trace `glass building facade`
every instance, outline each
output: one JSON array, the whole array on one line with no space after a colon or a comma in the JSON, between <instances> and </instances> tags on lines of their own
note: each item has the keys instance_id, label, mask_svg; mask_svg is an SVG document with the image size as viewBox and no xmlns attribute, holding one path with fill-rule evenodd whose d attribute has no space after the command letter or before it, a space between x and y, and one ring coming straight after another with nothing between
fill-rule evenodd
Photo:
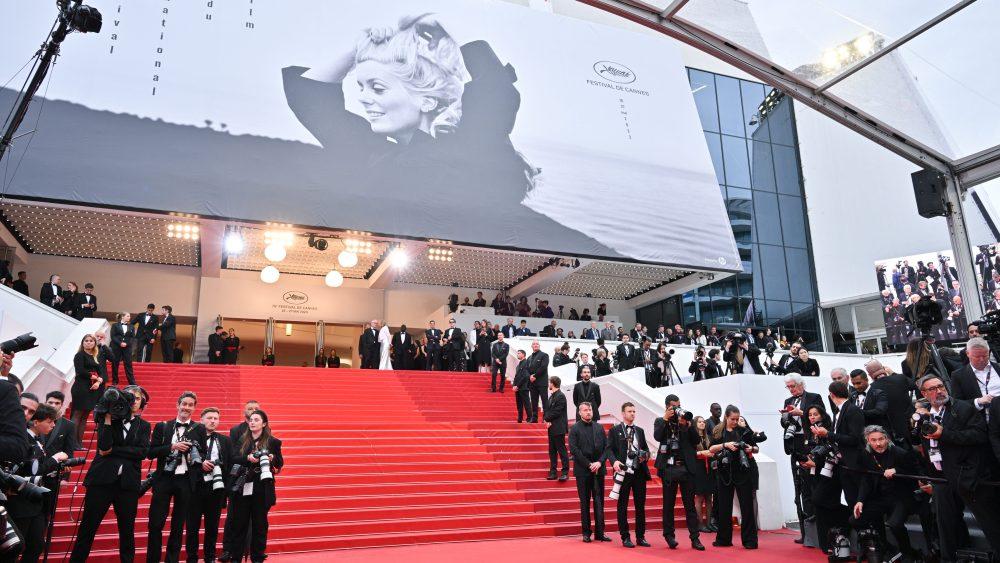
<instances>
[{"instance_id":1,"label":"glass building facade","mask_svg":"<svg viewBox=\"0 0 1000 563\"><path fill-rule=\"evenodd\" d=\"M792 100L775 92L765 101L772 89L766 85L694 69L688 69L690 83L745 272L674 298L637 310L637 320L648 325L680 323L686 325L699 324L729 329L744 326L773 327L791 339L802 338L810 349L821 349L817 315L817 295L798 151Z\"/></svg>"}]
</instances>

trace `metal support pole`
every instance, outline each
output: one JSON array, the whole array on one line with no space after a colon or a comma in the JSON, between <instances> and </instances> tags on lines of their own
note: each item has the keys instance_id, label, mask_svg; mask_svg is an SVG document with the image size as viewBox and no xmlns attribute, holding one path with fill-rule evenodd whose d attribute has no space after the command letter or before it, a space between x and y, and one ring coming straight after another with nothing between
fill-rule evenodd
<instances>
[{"instance_id":1,"label":"metal support pole","mask_svg":"<svg viewBox=\"0 0 1000 563\"><path fill-rule=\"evenodd\" d=\"M314 351L314 355L319 355L325 346L325 325L324 321L320 320L316 322L316 350Z\"/></svg>"},{"instance_id":2,"label":"metal support pole","mask_svg":"<svg viewBox=\"0 0 1000 563\"><path fill-rule=\"evenodd\" d=\"M945 174L944 200L947 211L946 219L955 260L955 265L961 285L964 309L968 321L976 320L982 317L984 309L978 289L974 256L970 242L962 203L965 195L956 176L952 174Z\"/></svg>"},{"instance_id":3,"label":"metal support pole","mask_svg":"<svg viewBox=\"0 0 1000 563\"><path fill-rule=\"evenodd\" d=\"M265 347L268 348L274 349L274 328L275 322L273 318L269 317L266 321L265 326L265 332L264 339Z\"/></svg>"}]
</instances>

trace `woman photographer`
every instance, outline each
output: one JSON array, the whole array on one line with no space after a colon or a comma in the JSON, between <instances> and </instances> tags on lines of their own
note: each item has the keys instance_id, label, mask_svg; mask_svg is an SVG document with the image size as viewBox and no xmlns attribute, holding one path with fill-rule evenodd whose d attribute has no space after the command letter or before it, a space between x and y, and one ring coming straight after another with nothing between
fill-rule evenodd
<instances>
[{"instance_id":1,"label":"woman photographer","mask_svg":"<svg viewBox=\"0 0 1000 563\"><path fill-rule=\"evenodd\" d=\"M824 409L816 404L807 408L806 415L809 425L803 429L804 437L800 450L793 454L801 467L807 470L805 478L811 493L811 499L816 517L817 538L820 549L829 554L831 550L829 533L833 523L847 521L846 507L840 504L840 485L833 472L833 463L830 450L831 444L827 436L820 437L816 431L820 427L828 432L832 432L832 420ZM817 452L830 452L817 456Z\"/></svg>"},{"instance_id":2,"label":"woman photographer","mask_svg":"<svg viewBox=\"0 0 1000 563\"><path fill-rule=\"evenodd\" d=\"M275 478L283 466L280 440L272 436L266 413L257 409L249 416L247 430L240 441L236 462L247 467L246 484L232 495L227 517L233 520L231 528L227 526L227 534L223 541L223 552L218 561L239 561L244 554L243 540L250 531L250 560L255 563L263 562L265 558L268 528L268 511L276 503ZM272 475L264 478L261 462L262 452L266 452Z\"/></svg>"},{"instance_id":3,"label":"woman photographer","mask_svg":"<svg viewBox=\"0 0 1000 563\"><path fill-rule=\"evenodd\" d=\"M716 479L710 468L710 463L713 456L709 450L711 443L711 436L707 429L707 423L704 417L698 416L693 419L698 439L696 446L697 463L694 468L694 481L695 507L698 513L701 532L717 532L717 528L711 523L711 517L713 510L713 498L716 492Z\"/></svg>"},{"instance_id":4,"label":"woman photographer","mask_svg":"<svg viewBox=\"0 0 1000 563\"><path fill-rule=\"evenodd\" d=\"M78 351L74 357L74 366L75 376L71 391L72 400L70 417L76 426L77 441L82 445L87 420L97 401L103 393L105 388L106 370L95 335L88 334L83 337Z\"/></svg>"},{"instance_id":5,"label":"woman photographer","mask_svg":"<svg viewBox=\"0 0 1000 563\"><path fill-rule=\"evenodd\" d=\"M917 381L922 377L935 370L931 361L932 355L930 347L924 339L914 338L907 345L905 358L902 362L902 373L911 381Z\"/></svg>"},{"instance_id":6,"label":"woman photographer","mask_svg":"<svg viewBox=\"0 0 1000 563\"><path fill-rule=\"evenodd\" d=\"M611 362L606 349L602 347L596 349L594 360L596 375L598 377L612 374Z\"/></svg>"},{"instance_id":7,"label":"woman photographer","mask_svg":"<svg viewBox=\"0 0 1000 563\"><path fill-rule=\"evenodd\" d=\"M713 547L732 547L732 510L734 494L738 500L741 514L741 541L744 549L756 549L758 545L756 517L753 487L753 476L749 460L752 453L754 444L745 442L744 429L739 427L740 411L735 405L728 405L725 411L723 423L718 425L713 429L712 444L708 451L715 456L712 464L719 463L715 468L717 482L718 532Z\"/></svg>"},{"instance_id":8,"label":"woman photographer","mask_svg":"<svg viewBox=\"0 0 1000 563\"><path fill-rule=\"evenodd\" d=\"M705 349L700 345L695 351L694 359L692 361L689 367L689 372L693 377L692 381L700 381L706 379L707 359L706 360Z\"/></svg>"}]
</instances>

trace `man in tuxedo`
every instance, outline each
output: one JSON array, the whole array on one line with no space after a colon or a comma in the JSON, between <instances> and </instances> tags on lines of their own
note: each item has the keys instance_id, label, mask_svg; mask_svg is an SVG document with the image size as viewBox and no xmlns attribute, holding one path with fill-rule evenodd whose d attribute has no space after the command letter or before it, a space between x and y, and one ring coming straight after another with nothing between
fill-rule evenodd
<instances>
[{"instance_id":1,"label":"man in tuxedo","mask_svg":"<svg viewBox=\"0 0 1000 563\"><path fill-rule=\"evenodd\" d=\"M172 308L169 304L161 307L162 318L159 321L158 334L161 344L162 359L164 363L175 363L174 355L174 351L176 340L176 320L172 313Z\"/></svg>"},{"instance_id":2,"label":"man in tuxedo","mask_svg":"<svg viewBox=\"0 0 1000 563\"><path fill-rule=\"evenodd\" d=\"M577 376L576 380L581 382L582 378L582 372L585 367L589 368L591 372L592 376L596 376L596 366L590 362L590 355L584 352L580 352L579 357L577 371Z\"/></svg>"},{"instance_id":3,"label":"man in tuxedo","mask_svg":"<svg viewBox=\"0 0 1000 563\"><path fill-rule=\"evenodd\" d=\"M577 421L571 428L569 434L569 447L574 463L574 473L580 505L583 541L590 544L592 530L600 543L612 540L604 534L604 484L606 473L605 463L607 447L607 440L602 425L594 418L591 404L584 402L578 405ZM594 529L591 528L590 507L592 501L594 509Z\"/></svg>"},{"instance_id":4,"label":"man in tuxedo","mask_svg":"<svg viewBox=\"0 0 1000 563\"><path fill-rule=\"evenodd\" d=\"M361 359L361 369L378 369L380 358L380 347L378 339L379 324L377 320L371 320L369 326L363 330L359 340L359 352Z\"/></svg>"},{"instance_id":5,"label":"man in tuxedo","mask_svg":"<svg viewBox=\"0 0 1000 563\"><path fill-rule=\"evenodd\" d=\"M528 328L525 320L521 320L515 334L517 336L532 336L533 334L529 328Z\"/></svg>"},{"instance_id":6,"label":"man in tuxedo","mask_svg":"<svg viewBox=\"0 0 1000 563\"><path fill-rule=\"evenodd\" d=\"M442 343L448 360L448 369L452 371L465 371L465 335L456 325L456 321L452 318L448 319L449 327L445 332Z\"/></svg>"},{"instance_id":7,"label":"man in tuxedo","mask_svg":"<svg viewBox=\"0 0 1000 563\"><path fill-rule=\"evenodd\" d=\"M177 402L177 415L175 419L157 423L153 430L147 457L157 460L157 467L153 477L153 492L149 510L147 554L147 563L158 563L161 559L162 535L172 499L173 509L165 561L178 562L187 518L187 508L200 475L191 457L192 448L207 441L205 428L191 419L198 397L188 390L180 395Z\"/></svg>"},{"instance_id":8,"label":"man in tuxedo","mask_svg":"<svg viewBox=\"0 0 1000 563\"><path fill-rule=\"evenodd\" d=\"M63 416L63 407L65 400L65 395L61 391L55 390L48 393L45 398L45 403L56 410L56 419L54 427L47 435L44 443L45 449L48 453L62 452L67 454L67 458L72 457L75 451L82 449L77 439L77 431L75 423Z\"/></svg>"},{"instance_id":9,"label":"man in tuxedo","mask_svg":"<svg viewBox=\"0 0 1000 563\"><path fill-rule=\"evenodd\" d=\"M872 389L866 371L861 369L855 369L850 374L850 381L852 388L850 400L862 411L866 425L875 425L885 428L889 428L887 415L889 408L888 396L880 389Z\"/></svg>"},{"instance_id":10,"label":"man in tuxedo","mask_svg":"<svg viewBox=\"0 0 1000 563\"><path fill-rule=\"evenodd\" d=\"M676 344L687 344L685 334L683 329L680 324L675 324L671 338L671 343Z\"/></svg>"},{"instance_id":11,"label":"man in tuxedo","mask_svg":"<svg viewBox=\"0 0 1000 563\"><path fill-rule=\"evenodd\" d=\"M636 367L643 367L645 372L645 381L649 387L659 387L659 376L656 364L657 356L651 348L651 342L648 338L641 341L641 347L638 353Z\"/></svg>"},{"instance_id":12,"label":"man in tuxedo","mask_svg":"<svg viewBox=\"0 0 1000 563\"><path fill-rule=\"evenodd\" d=\"M629 342L629 335L622 335L622 344L619 344L616 350L616 363L618 367L618 371L625 371L638 365L637 354Z\"/></svg>"},{"instance_id":13,"label":"man in tuxedo","mask_svg":"<svg viewBox=\"0 0 1000 563\"><path fill-rule=\"evenodd\" d=\"M562 470L558 477L558 481L568 481L569 462L566 444L566 434L568 433L567 404L565 396L560 389L561 381L558 376L550 376L548 380L548 390L550 394L544 413L544 419L547 429L550 467L547 480L557 480L557 457L562 460Z\"/></svg>"},{"instance_id":14,"label":"man in tuxedo","mask_svg":"<svg viewBox=\"0 0 1000 563\"><path fill-rule=\"evenodd\" d=\"M393 368L397 370L412 370L414 357L416 352L416 346L413 337L408 334L406 325L402 324L398 332L393 335L391 343Z\"/></svg>"},{"instance_id":15,"label":"man in tuxedo","mask_svg":"<svg viewBox=\"0 0 1000 563\"><path fill-rule=\"evenodd\" d=\"M235 448L240 444L244 435L249 428L248 423L250 416L256 411L261 409L259 402L255 400L250 400L245 403L244 410L244 420L230 429L229 434L230 441Z\"/></svg>"},{"instance_id":16,"label":"man in tuxedo","mask_svg":"<svg viewBox=\"0 0 1000 563\"><path fill-rule=\"evenodd\" d=\"M517 328L514 323L512 318L507 318L507 324L502 327L501 332L507 339L512 338L516 336Z\"/></svg>"},{"instance_id":17,"label":"man in tuxedo","mask_svg":"<svg viewBox=\"0 0 1000 563\"><path fill-rule=\"evenodd\" d=\"M118 366L124 364L125 375L130 385L135 385L132 362L132 343L135 336L134 328L130 322L131 316L128 312L121 312L117 323L111 325L110 334L112 357L112 377L113 385L119 385Z\"/></svg>"},{"instance_id":18,"label":"man in tuxedo","mask_svg":"<svg viewBox=\"0 0 1000 563\"><path fill-rule=\"evenodd\" d=\"M223 326L216 326L214 332L208 336L208 354L209 364L223 364L225 360L224 354L225 350L225 332Z\"/></svg>"},{"instance_id":19,"label":"man in tuxedo","mask_svg":"<svg viewBox=\"0 0 1000 563\"><path fill-rule=\"evenodd\" d=\"M433 370L442 370L441 358L442 354L441 345L442 331L436 327L435 320L430 320L429 327L425 330L426 346L426 350L428 365L428 369Z\"/></svg>"},{"instance_id":20,"label":"man in tuxedo","mask_svg":"<svg viewBox=\"0 0 1000 563\"><path fill-rule=\"evenodd\" d=\"M159 327L159 323L155 311L155 304L148 304L145 312L138 315L134 322L136 333L136 338L138 347L136 361L143 362L148 362L152 361L152 354L155 342L156 334Z\"/></svg>"},{"instance_id":21,"label":"man in tuxedo","mask_svg":"<svg viewBox=\"0 0 1000 563\"><path fill-rule=\"evenodd\" d=\"M654 438L660 445L655 462L655 467L663 483L662 494L664 500L663 509L663 533L670 549L676 549L678 545L675 537L674 508L679 487L686 516L688 532L693 549L702 551L706 548L700 541L700 527L698 515L694 503L694 493L695 467L703 461L697 459L698 434L688 417L679 416L680 401L677 395L671 394L665 398L665 407L664 416L654 420Z\"/></svg>"},{"instance_id":22,"label":"man in tuxedo","mask_svg":"<svg viewBox=\"0 0 1000 563\"><path fill-rule=\"evenodd\" d=\"M782 355L776 365L779 374L786 374L799 371L796 367L798 360L798 354L802 344L795 342L790 347L789 352Z\"/></svg>"},{"instance_id":23,"label":"man in tuxedo","mask_svg":"<svg viewBox=\"0 0 1000 563\"><path fill-rule=\"evenodd\" d=\"M600 332L597 326L596 322L591 322L590 327L584 330L581 335L581 338L587 340L597 340L600 336Z\"/></svg>"},{"instance_id":24,"label":"man in tuxedo","mask_svg":"<svg viewBox=\"0 0 1000 563\"><path fill-rule=\"evenodd\" d=\"M496 392L497 386L497 375L500 374L499 390L503 394L506 383L506 376L507 358L509 354L509 346L504 340L504 332L500 331L496 336L497 340L491 345L491 392Z\"/></svg>"},{"instance_id":25,"label":"man in tuxedo","mask_svg":"<svg viewBox=\"0 0 1000 563\"><path fill-rule=\"evenodd\" d=\"M218 432L220 417L219 410L210 406L202 411L200 421L205 431L202 440L198 444L204 460L200 467L192 468L203 478L197 478L194 492L191 497L188 512L186 535L186 550L187 560L194 563L198 562L199 533L204 519L204 530L203 557L206 562L215 562L218 531L222 508L226 505L226 494L231 468L234 462L235 450L232 443L227 436ZM224 487L217 489L210 479L217 465L220 469Z\"/></svg>"},{"instance_id":26,"label":"man in tuxedo","mask_svg":"<svg viewBox=\"0 0 1000 563\"><path fill-rule=\"evenodd\" d=\"M531 423L531 414L532 410L529 406L529 394L532 384L526 359L526 354L524 350L518 350L516 354L518 362L512 384L512 390L514 391L517 411L518 415L517 422L521 424L525 418Z\"/></svg>"},{"instance_id":27,"label":"man in tuxedo","mask_svg":"<svg viewBox=\"0 0 1000 563\"><path fill-rule=\"evenodd\" d=\"M787 430L793 426L794 434L792 438L784 441L784 452L789 455L797 451L803 451L805 439L804 428L810 426L805 414L812 405L825 409L821 395L806 391L803 377L796 372L785 376L785 386L791 396L785 399L782 411L781 426ZM794 485L796 506L800 527L800 537L794 541L801 544L804 540L804 520L813 516L815 512L813 508L811 482L805 469L801 468L792 455L790 462Z\"/></svg>"},{"instance_id":28,"label":"man in tuxedo","mask_svg":"<svg viewBox=\"0 0 1000 563\"><path fill-rule=\"evenodd\" d=\"M641 343L645 334L642 324L637 322L634 327L630 332L630 337L632 341L637 343Z\"/></svg>"},{"instance_id":29,"label":"man in tuxedo","mask_svg":"<svg viewBox=\"0 0 1000 563\"><path fill-rule=\"evenodd\" d=\"M987 410L995 397L1000 396L1000 365L991 361L989 345L985 339L978 337L969 340L966 344L966 353L970 363L953 372L951 379L951 388L952 396L956 399L969 401L988 418L989 414Z\"/></svg>"},{"instance_id":30,"label":"man in tuxedo","mask_svg":"<svg viewBox=\"0 0 1000 563\"><path fill-rule=\"evenodd\" d=\"M482 292L476 292L476 298L471 305L474 307L486 307L487 304Z\"/></svg>"},{"instance_id":31,"label":"man in tuxedo","mask_svg":"<svg viewBox=\"0 0 1000 563\"><path fill-rule=\"evenodd\" d=\"M60 275L53 274L48 282L42 285L39 298L40 302L52 308L61 309L61 305L63 301L62 290L60 284Z\"/></svg>"},{"instance_id":32,"label":"man in tuxedo","mask_svg":"<svg viewBox=\"0 0 1000 563\"><path fill-rule=\"evenodd\" d=\"M29 479L43 479L44 475L58 470L59 462L69 458L65 452L47 452L42 444L54 426L57 415L55 409L45 404L37 406L30 419L27 435L22 437L29 443L30 455L18 464L16 474ZM27 498L23 495L7 493L10 495L6 504L9 516L23 537L23 550L20 561L36 563L44 550L49 502ZM42 482L43 486L49 483Z\"/></svg>"},{"instance_id":33,"label":"man in tuxedo","mask_svg":"<svg viewBox=\"0 0 1000 563\"><path fill-rule=\"evenodd\" d=\"M648 466L649 448L646 442L643 429L634 424L636 409L632 403L627 402L622 405L622 422L612 427L608 434L606 457L616 473L624 473L624 479L621 485L617 505L617 516L619 531L624 547L633 548L637 545L645 547L651 547L644 537L645 531L645 504L647 483L651 478ZM636 523L636 543L632 544L627 514L629 496L634 496L634 503Z\"/></svg>"},{"instance_id":34,"label":"man in tuxedo","mask_svg":"<svg viewBox=\"0 0 1000 563\"><path fill-rule=\"evenodd\" d=\"M837 414L833 416L832 430L828 431L820 426L812 428L813 435L819 438L827 437L832 443L836 444L841 455L835 471L849 508L853 507L857 500L858 488L860 484L860 475L856 470L860 467L859 460L865 443L863 435L865 424L864 414L849 398L849 386L841 382L831 382L828 387L830 404L837 406ZM825 512L820 510L818 514Z\"/></svg>"},{"instance_id":35,"label":"man in tuxedo","mask_svg":"<svg viewBox=\"0 0 1000 563\"><path fill-rule=\"evenodd\" d=\"M537 423L539 404L543 411L548 411L548 399L546 388L548 377L549 356L540 350L538 340L531 342L532 354L527 358L529 378L529 405L530 423Z\"/></svg>"},{"instance_id":36,"label":"man in tuxedo","mask_svg":"<svg viewBox=\"0 0 1000 563\"><path fill-rule=\"evenodd\" d=\"M575 384L573 391L573 401L577 411L576 421L581 421L579 409L582 403L588 403L591 408L591 413L595 421L599 421L601 416L599 410L601 402L601 395L599 385L592 381L592 368L589 366L582 366L580 373L581 380Z\"/></svg>"},{"instance_id":37,"label":"man in tuxedo","mask_svg":"<svg viewBox=\"0 0 1000 563\"><path fill-rule=\"evenodd\" d=\"M556 337L556 329L557 321L553 320L549 325L547 325L540 331L539 336L544 337L552 338Z\"/></svg>"},{"instance_id":38,"label":"man in tuxedo","mask_svg":"<svg viewBox=\"0 0 1000 563\"><path fill-rule=\"evenodd\" d=\"M84 287L84 293L78 296L79 306L83 318L93 318L97 308L97 299L95 295L93 295L94 285L88 282Z\"/></svg>"},{"instance_id":39,"label":"man in tuxedo","mask_svg":"<svg viewBox=\"0 0 1000 563\"><path fill-rule=\"evenodd\" d=\"M13 281L12 288L16 291L26 296L30 297L29 292L29 288L26 280L27 276L26 271L19 271L17 274L17 279Z\"/></svg>"},{"instance_id":40,"label":"man in tuxedo","mask_svg":"<svg viewBox=\"0 0 1000 563\"><path fill-rule=\"evenodd\" d=\"M617 333L612 322L605 322L605 326L601 332L601 338L608 342L615 341L617 338Z\"/></svg>"},{"instance_id":41,"label":"man in tuxedo","mask_svg":"<svg viewBox=\"0 0 1000 563\"><path fill-rule=\"evenodd\" d=\"M133 394L134 399L131 418L113 421L109 414L96 426L97 440L97 455L90 465L84 481L86 489L83 512L70 559L74 563L83 563L88 559L95 536L109 508L113 505L117 522L119 558L123 563L132 563L135 555L135 525L141 477L141 464L147 453L150 441L150 425L137 415L145 406L144 398L138 388L131 388L128 392Z\"/></svg>"}]
</instances>

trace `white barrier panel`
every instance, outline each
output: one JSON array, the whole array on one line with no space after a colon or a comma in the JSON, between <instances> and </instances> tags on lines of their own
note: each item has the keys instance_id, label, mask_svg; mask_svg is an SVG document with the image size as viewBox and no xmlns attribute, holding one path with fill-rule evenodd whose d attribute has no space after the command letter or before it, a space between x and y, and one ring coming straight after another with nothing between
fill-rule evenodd
<instances>
[{"instance_id":1,"label":"white barrier panel","mask_svg":"<svg viewBox=\"0 0 1000 563\"><path fill-rule=\"evenodd\" d=\"M551 319L527 317L511 317L499 316L492 314L492 309L488 309L490 314L486 315L473 313L458 313L446 315L437 321L439 328L445 331L448 327L447 319L454 318L456 322L456 326L466 333L474 343L474 338L472 338L474 323L485 319L490 322L505 327L508 318L513 318L515 326L520 327L520 321L525 319L527 328L536 335L546 326L550 325L551 321L556 320L556 327L562 329L567 334L571 331L580 336L584 330L590 328L591 321L573 321L562 319ZM595 321L598 330L603 329L604 323ZM559 340L560 344L568 339L552 339ZM548 350L542 350L551 354L551 345ZM616 331L619 323L615 321ZM595 344L597 341L588 341Z\"/></svg>"}]
</instances>

